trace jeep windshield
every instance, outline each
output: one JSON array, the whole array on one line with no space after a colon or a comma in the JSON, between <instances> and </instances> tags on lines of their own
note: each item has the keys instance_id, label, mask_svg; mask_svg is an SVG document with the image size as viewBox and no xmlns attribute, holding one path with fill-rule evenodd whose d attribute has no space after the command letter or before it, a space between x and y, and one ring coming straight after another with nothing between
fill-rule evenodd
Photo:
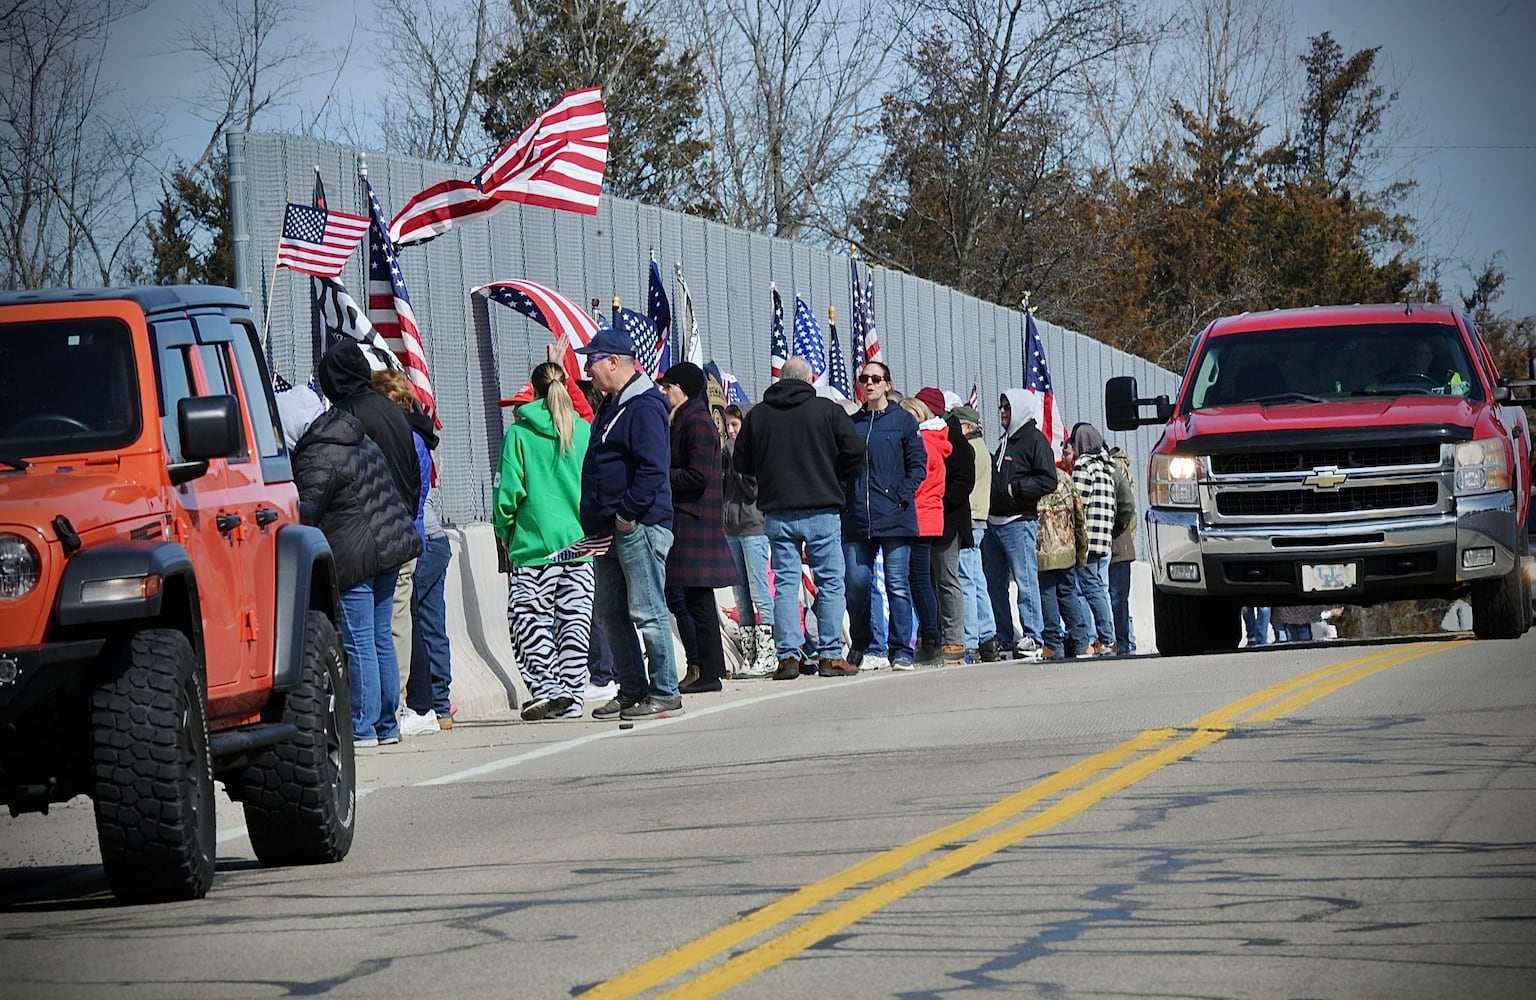
<instances>
[{"instance_id":1,"label":"jeep windshield","mask_svg":"<svg viewBox=\"0 0 1536 1000\"><path fill-rule=\"evenodd\" d=\"M0 324L0 454L14 460L122 448L133 442L141 432L136 374L129 328L116 319L79 320Z\"/></svg>"},{"instance_id":2,"label":"jeep windshield","mask_svg":"<svg viewBox=\"0 0 1536 1000\"><path fill-rule=\"evenodd\" d=\"M1366 398L1435 395L1482 399L1482 392L1458 329L1446 324L1403 323L1254 330L1209 336L1193 366L1187 407L1194 410L1242 404L1269 406Z\"/></svg>"}]
</instances>

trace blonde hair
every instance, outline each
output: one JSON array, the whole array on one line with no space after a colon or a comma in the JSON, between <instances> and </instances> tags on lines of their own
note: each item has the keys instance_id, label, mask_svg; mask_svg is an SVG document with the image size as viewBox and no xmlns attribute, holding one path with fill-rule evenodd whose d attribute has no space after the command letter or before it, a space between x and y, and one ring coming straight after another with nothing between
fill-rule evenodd
<instances>
[{"instance_id":1,"label":"blonde hair","mask_svg":"<svg viewBox=\"0 0 1536 1000\"><path fill-rule=\"evenodd\" d=\"M566 385L566 374L562 365L552 362L545 362L535 367L529 378L536 398L544 400L556 429L561 453L568 454L573 448L576 413Z\"/></svg>"},{"instance_id":2,"label":"blonde hair","mask_svg":"<svg viewBox=\"0 0 1536 1000\"><path fill-rule=\"evenodd\" d=\"M387 369L373 372L371 378L373 388L407 412L411 412L416 409L417 399L414 389L406 375L401 370Z\"/></svg>"},{"instance_id":3,"label":"blonde hair","mask_svg":"<svg viewBox=\"0 0 1536 1000\"><path fill-rule=\"evenodd\" d=\"M902 397L897 404L914 416L919 424L925 422L933 417L931 409L921 400L914 397Z\"/></svg>"}]
</instances>

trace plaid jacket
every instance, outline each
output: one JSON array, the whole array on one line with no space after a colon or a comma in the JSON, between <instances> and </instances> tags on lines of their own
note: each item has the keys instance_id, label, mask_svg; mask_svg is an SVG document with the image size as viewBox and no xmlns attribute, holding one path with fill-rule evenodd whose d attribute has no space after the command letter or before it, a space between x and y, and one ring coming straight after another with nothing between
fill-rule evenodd
<instances>
[{"instance_id":1,"label":"plaid jacket","mask_svg":"<svg viewBox=\"0 0 1536 1000\"><path fill-rule=\"evenodd\" d=\"M1078 456L1073 463L1072 478L1084 502L1088 536L1088 554L1091 559L1111 554L1116 505L1114 478L1110 457L1106 450Z\"/></svg>"}]
</instances>

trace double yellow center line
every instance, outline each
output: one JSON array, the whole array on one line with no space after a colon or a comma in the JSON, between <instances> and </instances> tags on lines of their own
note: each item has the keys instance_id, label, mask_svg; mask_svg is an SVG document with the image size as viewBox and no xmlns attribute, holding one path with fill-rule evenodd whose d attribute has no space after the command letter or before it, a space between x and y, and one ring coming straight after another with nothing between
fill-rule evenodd
<instances>
[{"instance_id":1,"label":"double yellow center line","mask_svg":"<svg viewBox=\"0 0 1536 1000\"><path fill-rule=\"evenodd\" d=\"M1238 721L1268 722L1356 681L1443 648L1443 644L1417 643L1376 652L1327 666L1266 688L1205 715L1184 728L1152 729L1069 767L962 820L871 857L839 873L810 884L750 914L668 952L582 994L585 1000L611 1000L636 996L664 984L858 886L873 883L859 893L698 974L671 989L663 997L713 997L772 968L912 892L964 870L1023 839L1075 817L1093 805L1229 734ZM924 855L941 850L940 857L909 871L901 871ZM1055 799L1042 809L1020 819L1031 807Z\"/></svg>"}]
</instances>

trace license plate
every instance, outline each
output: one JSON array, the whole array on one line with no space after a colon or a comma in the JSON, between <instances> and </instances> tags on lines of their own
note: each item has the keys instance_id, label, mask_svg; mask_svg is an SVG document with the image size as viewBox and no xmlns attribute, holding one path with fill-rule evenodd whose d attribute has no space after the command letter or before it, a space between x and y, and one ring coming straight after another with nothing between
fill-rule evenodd
<instances>
[{"instance_id":1,"label":"license plate","mask_svg":"<svg viewBox=\"0 0 1536 1000\"><path fill-rule=\"evenodd\" d=\"M1340 564L1302 564L1301 569L1302 592L1317 592L1347 590L1356 587L1357 566L1354 562Z\"/></svg>"}]
</instances>

